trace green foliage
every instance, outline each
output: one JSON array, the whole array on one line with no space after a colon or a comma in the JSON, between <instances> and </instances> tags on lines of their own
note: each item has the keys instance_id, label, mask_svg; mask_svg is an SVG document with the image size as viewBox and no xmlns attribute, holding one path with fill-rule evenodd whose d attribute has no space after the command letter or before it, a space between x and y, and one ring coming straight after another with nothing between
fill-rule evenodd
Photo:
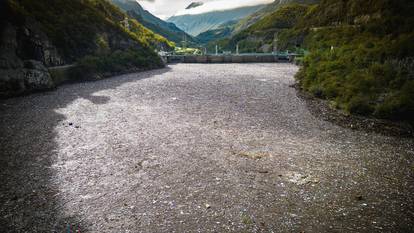
<instances>
[{"instance_id":1,"label":"green foliage","mask_svg":"<svg viewBox=\"0 0 414 233\"><path fill-rule=\"evenodd\" d=\"M163 37L154 33L146 28L134 19L128 19L127 15L118 8L105 0L35 0L7 0L8 13L11 17L7 20L18 26L23 26L34 21L52 42L67 63L76 63L77 65L70 73L70 79L88 79L141 69L156 68L164 65L155 51L162 49L169 50L173 48L174 44Z\"/></svg>"},{"instance_id":2,"label":"green foliage","mask_svg":"<svg viewBox=\"0 0 414 233\"><path fill-rule=\"evenodd\" d=\"M246 30L252 32L257 31L263 31L273 29L282 29L291 28L295 26L300 18L306 13L307 9L307 5L296 4L287 5L282 7L278 10L267 16L256 23Z\"/></svg>"},{"instance_id":3,"label":"green foliage","mask_svg":"<svg viewBox=\"0 0 414 233\"><path fill-rule=\"evenodd\" d=\"M208 42L217 40L218 39L222 38L226 38L230 37L234 26L234 22L233 24L228 23L230 24L223 25L220 27L216 29L209 30L198 35L196 38L201 44L208 44Z\"/></svg>"},{"instance_id":4,"label":"green foliage","mask_svg":"<svg viewBox=\"0 0 414 233\"><path fill-rule=\"evenodd\" d=\"M171 42L147 29L135 20L130 20L128 29L124 24L124 19L128 17L115 6L105 0L56 0L52 1L46 0L7 0L9 5L14 12L14 21L24 21L32 18L36 20L51 40L68 62L72 62L87 55L92 55L119 49L153 50L160 47L169 47L173 45Z\"/></svg>"},{"instance_id":5,"label":"green foliage","mask_svg":"<svg viewBox=\"0 0 414 233\"><path fill-rule=\"evenodd\" d=\"M200 49L194 48L188 48L176 47L174 53L178 55L200 55L202 52L201 53Z\"/></svg>"},{"instance_id":6,"label":"green foliage","mask_svg":"<svg viewBox=\"0 0 414 233\"><path fill-rule=\"evenodd\" d=\"M262 45L274 43L276 37L278 50L290 50L304 55L296 61L303 65L296 76L302 88L318 97L328 99L335 106L351 113L396 120L410 121L414 124L414 18L414 2L407 0L380 0L376 1L354 0L323 0L317 5L290 4L280 7L274 12L263 18L247 29L226 40L220 41L228 48L233 48L238 44L241 52L257 52Z\"/></svg>"},{"instance_id":7,"label":"green foliage","mask_svg":"<svg viewBox=\"0 0 414 233\"><path fill-rule=\"evenodd\" d=\"M389 0L373 1L354 0L346 1L331 1L327 0L321 2L318 6L310 7L305 15L296 26L283 34L283 40L294 40L297 35L301 34L305 35L305 39L301 45L311 51L303 60L303 65L297 77L302 87L316 96L334 101L335 105L353 114L370 115L381 118L414 122L414 49L413 16L414 4L409 1L393 1Z\"/></svg>"},{"instance_id":8,"label":"green foliage","mask_svg":"<svg viewBox=\"0 0 414 233\"><path fill-rule=\"evenodd\" d=\"M79 79L89 79L97 74L105 75L106 74L123 73L131 71L138 69L145 69L162 67L163 63L156 53L146 51L128 50L124 51L119 50L103 56L94 56L90 55L86 56L79 61L77 67L72 71L74 72L72 76L76 77Z\"/></svg>"},{"instance_id":9,"label":"green foliage","mask_svg":"<svg viewBox=\"0 0 414 233\"><path fill-rule=\"evenodd\" d=\"M266 44L273 44L275 38L279 38L282 33L286 31L293 33L290 29L297 25L299 20L307 13L308 5L300 4L287 4L289 5L284 5L278 8L278 10L268 15L248 28L234 35L231 39L227 40L227 44L224 44L224 48L228 50L234 50L237 44L239 45L239 52L260 52L261 47ZM293 40L295 41L289 41L281 46L279 42L279 49L287 49L294 50L299 41ZM284 37L297 38L290 35Z\"/></svg>"}]
</instances>

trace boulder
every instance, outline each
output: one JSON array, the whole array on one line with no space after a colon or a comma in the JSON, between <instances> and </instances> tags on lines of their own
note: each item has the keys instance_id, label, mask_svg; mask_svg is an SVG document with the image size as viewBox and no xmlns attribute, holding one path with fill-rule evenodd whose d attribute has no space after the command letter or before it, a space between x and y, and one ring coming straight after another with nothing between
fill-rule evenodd
<instances>
[{"instance_id":1,"label":"boulder","mask_svg":"<svg viewBox=\"0 0 414 233\"><path fill-rule=\"evenodd\" d=\"M6 24L2 31L0 39L0 97L7 97L19 95L30 92L50 89L54 87L54 85L51 77L43 59L37 60L23 60L20 51L19 53L19 48L24 47L18 44L20 43L29 43L27 45L40 44L38 43L30 43L26 40L19 39L19 38L35 34L28 29L22 31L24 35L18 33L19 30L14 25ZM44 44L50 43L46 39ZM58 56L53 58L54 59L59 60ZM33 48L29 46L26 46L26 48ZM40 38L36 36L37 39Z\"/></svg>"},{"instance_id":2,"label":"boulder","mask_svg":"<svg viewBox=\"0 0 414 233\"><path fill-rule=\"evenodd\" d=\"M54 84L50 74L49 73L48 69L42 64L44 63L34 60L29 60L24 62L24 66L25 68L23 69L25 86L26 91L35 91L46 90L50 89L54 87Z\"/></svg>"}]
</instances>

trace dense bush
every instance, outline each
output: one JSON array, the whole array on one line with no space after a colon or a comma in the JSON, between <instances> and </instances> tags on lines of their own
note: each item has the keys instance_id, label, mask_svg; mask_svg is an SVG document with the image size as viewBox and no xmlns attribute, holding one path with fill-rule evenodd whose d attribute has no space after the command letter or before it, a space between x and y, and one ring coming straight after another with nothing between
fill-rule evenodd
<instances>
[{"instance_id":1,"label":"dense bush","mask_svg":"<svg viewBox=\"0 0 414 233\"><path fill-rule=\"evenodd\" d=\"M247 29L228 39L220 41L222 46L232 49L238 44L241 52L257 52L262 45L275 43L273 38L277 37L277 46L279 50L288 50L298 52L307 56L296 60L303 65L297 76L301 87L315 96L331 100L332 105L354 114L366 115L381 118L414 122L414 15L414 1L406 0L321 0L319 4L311 5L293 4L282 6Z\"/></svg>"},{"instance_id":2,"label":"dense bush","mask_svg":"<svg viewBox=\"0 0 414 233\"><path fill-rule=\"evenodd\" d=\"M79 61L77 66L72 70L72 76L82 80L85 79L96 79L96 77L101 77L107 75L117 74L124 73L132 71L137 71L137 69L145 69L158 68L163 66L163 63L156 53L150 52L141 52L134 50L128 50L124 51L118 50L112 53L104 55L90 55L86 56Z\"/></svg>"},{"instance_id":3,"label":"dense bush","mask_svg":"<svg viewBox=\"0 0 414 233\"><path fill-rule=\"evenodd\" d=\"M300 46L306 47L310 52L303 61L303 66L297 76L301 86L306 90L319 97L334 101L335 105L353 114L370 115L381 118L414 122L414 81L413 76L414 58L414 24L413 17L410 12L414 11L413 3L409 1L377 1L371 5L361 0L354 0L350 1L323 1L316 7L311 7L306 15L296 27L285 34L290 33L286 38L291 39L299 30L306 35L304 43Z\"/></svg>"}]
</instances>

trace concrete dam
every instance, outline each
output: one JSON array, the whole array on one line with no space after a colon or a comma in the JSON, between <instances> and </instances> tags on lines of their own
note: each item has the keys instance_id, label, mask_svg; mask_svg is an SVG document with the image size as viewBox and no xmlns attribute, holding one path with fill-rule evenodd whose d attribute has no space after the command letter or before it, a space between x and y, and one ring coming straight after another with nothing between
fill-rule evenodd
<instances>
[{"instance_id":1,"label":"concrete dam","mask_svg":"<svg viewBox=\"0 0 414 233\"><path fill-rule=\"evenodd\" d=\"M295 56L294 54L285 55L271 54L220 54L218 55L171 55L163 56L163 58L166 63L268 63L283 62L287 62L292 61Z\"/></svg>"}]
</instances>

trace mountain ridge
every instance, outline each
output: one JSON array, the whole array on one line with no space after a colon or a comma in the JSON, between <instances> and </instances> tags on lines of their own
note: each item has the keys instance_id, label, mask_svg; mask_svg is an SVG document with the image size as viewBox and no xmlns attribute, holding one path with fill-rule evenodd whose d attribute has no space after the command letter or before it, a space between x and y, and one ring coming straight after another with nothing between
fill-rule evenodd
<instances>
[{"instance_id":1,"label":"mountain ridge","mask_svg":"<svg viewBox=\"0 0 414 233\"><path fill-rule=\"evenodd\" d=\"M229 21L241 19L257 11L266 5L261 4L261 5L241 7L232 9L231 10L215 11L199 14L193 14L195 15L188 14L173 16L167 19L168 22L171 22L184 31L193 36L196 36L200 34L209 30L217 29L221 25Z\"/></svg>"},{"instance_id":2,"label":"mountain ridge","mask_svg":"<svg viewBox=\"0 0 414 233\"><path fill-rule=\"evenodd\" d=\"M274 2L267 4L262 8L255 12L239 20L231 26L222 27L220 26L216 28L206 31L201 34L197 36L197 39L204 44L222 39L230 38L236 35L254 24L267 16L271 14L279 8L285 5L294 3L303 4L313 4L319 2L319 0L275 0Z\"/></svg>"},{"instance_id":3,"label":"mountain ridge","mask_svg":"<svg viewBox=\"0 0 414 233\"><path fill-rule=\"evenodd\" d=\"M135 19L146 27L155 32L176 43L181 43L183 40L183 38L187 38L188 42L193 43L197 42L189 35L185 32L179 28L173 23L165 21L155 16L151 13L143 8L137 1L133 0L109 0L114 4L120 8L131 17Z\"/></svg>"}]
</instances>

